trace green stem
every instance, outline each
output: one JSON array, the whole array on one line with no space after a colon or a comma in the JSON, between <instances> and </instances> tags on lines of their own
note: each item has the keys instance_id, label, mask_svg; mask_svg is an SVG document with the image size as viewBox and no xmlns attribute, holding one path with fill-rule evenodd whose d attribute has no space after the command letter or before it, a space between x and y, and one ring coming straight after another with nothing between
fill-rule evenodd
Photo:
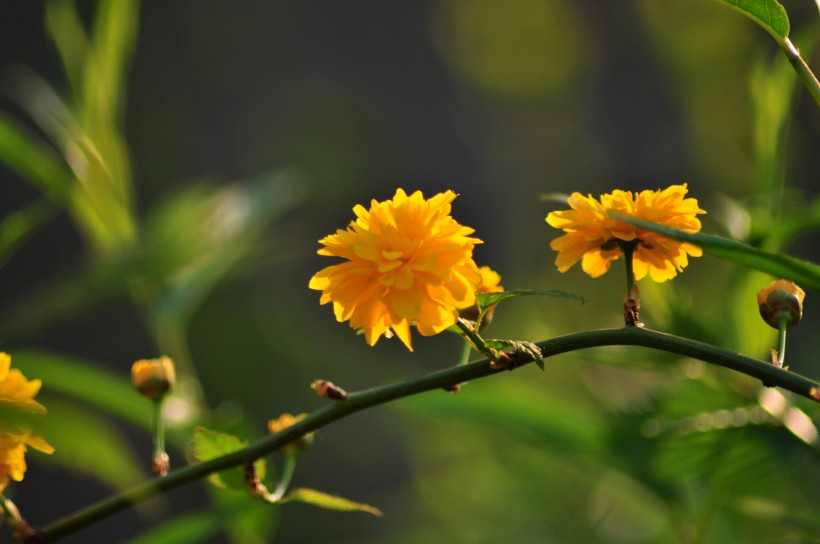
<instances>
[{"instance_id":1,"label":"green stem","mask_svg":"<svg viewBox=\"0 0 820 544\"><path fill-rule=\"evenodd\" d=\"M780 318L778 332L778 337L777 360L775 364L778 368L782 368L785 360L786 340L786 332L790 318L789 316Z\"/></svg>"},{"instance_id":2,"label":"green stem","mask_svg":"<svg viewBox=\"0 0 820 544\"><path fill-rule=\"evenodd\" d=\"M627 282L626 299L632 299L632 289L634 285L633 252L634 253L635 244L629 242L620 244L623 252L626 268L626 278Z\"/></svg>"},{"instance_id":3,"label":"green stem","mask_svg":"<svg viewBox=\"0 0 820 544\"><path fill-rule=\"evenodd\" d=\"M781 47L793 67L814 99L818 106L820 106L820 83L799 53L797 49L788 38L784 38Z\"/></svg>"},{"instance_id":4,"label":"green stem","mask_svg":"<svg viewBox=\"0 0 820 544\"><path fill-rule=\"evenodd\" d=\"M461 356L460 358L459 365L464 365L468 363L472 349L470 343L465 340L463 343Z\"/></svg>"},{"instance_id":5,"label":"green stem","mask_svg":"<svg viewBox=\"0 0 820 544\"><path fill-rule=\"evenodd\" d=\"M481 336L477 332L475 328L463 319L459 318L456 325L465 335L474 348L486 356L490 361L497 361L497 352L487 345Z\"/></svg>"},{"instance_id":6,"label":"green stem","mask_svg":"<svg viewBox=\"0 0 820 544\"><path fill-rule=\"evenodd\" d=\"M162 398L158 398L153 401L153 414L152 421L154 444L154 454L155 458L159 455L165 453L166 449L165 442L165 435L162 414Z\"/></svg>"},{"instance_id":7,"label":"green stem","mask_svg":"<svg viewBox=\"0 0 820 544\"><path fill-rule=\"evenodd\" d=\"M7 503L7 499L0 493L0 509L2 509L3 517L7 520L13 520L14 516L9 507Z\"/></svg>"},{"instance_id":8,"label":"green stem","mask_svg":"<svg viewBox=\"0 0 820 544\"><path fill-rule=\"evenodd\" d=\"M280 480L274 492L269 499L272 502L277 502L282 499L287 491L295 471L296 463L298 455L294 453L285 454L285 457Z\"/></svg>"},{"instance_id":9,"label":"green stem","mask_svg":"<svg viewBox=\"0 0 820 544\"><path fill-rule=\"evenodd\" d=\"M162 478L155 478L62 518L42 529L39 542L52 542L110 515L169 490L203 478L212 473L243 465L268 454L308 433L354 413L368 408L427 391L452 387L456 384L507 371L503 368L493 367L489 358L472 363L448 368L403 381L349 394L345 400L332 403L317 410L304 419L281 431L257 441L246 448L206 462L177 469ZM615 345L636 345L686 356L731 369L758 379L770 386L778 386L815 401L820 401L820 383L774 366L715 346L646 329L634 327L576 333L537 343L545 358L586 348Z\"/></svg>"}]
</instances>

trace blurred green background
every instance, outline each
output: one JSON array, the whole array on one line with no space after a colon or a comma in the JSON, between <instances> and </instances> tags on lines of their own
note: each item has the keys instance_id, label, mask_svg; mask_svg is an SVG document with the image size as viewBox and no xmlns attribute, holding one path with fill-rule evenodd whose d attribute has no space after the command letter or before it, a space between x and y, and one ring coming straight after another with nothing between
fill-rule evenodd
<instances>
[{"instance_id":1,"label":"blurred green background","mask_svg":"<svg viewBox=\"0 0 820 544\"><path fill-rule=\"evenodd\" d=\"M275 2L8 2L0 19L0 214L0 343L29 378L44 378L42 401L51 410L41 432L58 448L53 457L30 453L27 479L8 490L32 525L42 525L146 477L150 449L148 405L127 388L131 362L168 352L189 376L169 408L173 466L185 464L185 445L195 422L255 439L279 413L310 411L324 404L307 387L314 378L326 378L351 391L371 387L455 364L462 348L454 335L415 339L412 355L394 340L370 348L306 287L310 275L331 262L315 254L318 239L351 221L353 205L391 197L398 186L431 195L449 188L460 194L452 214L484 240L475 259L501 272L505 288L561 289L585 296L590 303L526 298L499 307L489 335L537 341L565 333L621 325L622 267L594 281L577 268L559 275L548 243L559 234L543 218L559 205L538 198L546 193L655 189L684 182L706 211L704 231L739 238L761 248L818 260L820 113L771 39L755 24L713 0L596 2L591 0ZM293 482L379 506L386 517L328 512L301 505L272 507L195 483L66 538L68 542L442 542L819 542L818 407L694 361L641 349L610 347L547 360L545 373L531 367L469 384L457 395L433 392L349 417L322 430ZM776 336L757 316L755 293L774 279L707 257L692 260L684 275L664 285L641 282L644 320L649 327L698 339L766 360ZM813 292L808 293L805 320L789 333L788 365L805 376L819 377ZM818 39L817 5L797 0L783 3L791 17L793 39L808 60Z\"/></svg>"}]
</instances>

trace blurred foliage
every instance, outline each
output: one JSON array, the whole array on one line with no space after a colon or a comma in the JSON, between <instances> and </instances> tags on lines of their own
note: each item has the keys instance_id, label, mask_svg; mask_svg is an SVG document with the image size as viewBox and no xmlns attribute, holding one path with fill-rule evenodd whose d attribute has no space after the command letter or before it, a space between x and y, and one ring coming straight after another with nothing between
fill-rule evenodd
<instances>
[{"instance_id":1,"label":"blurred foliage","mask_svg":"<svg viewBox=\"0 0 820 544\"><path fill-rule=\"evenodd\" d=\"M433 192L451 188L460 193L453 213L487 242L478 249L480 260L501 272L506 288L578 294L590 303L530 296L498 308L489 336L535 339L620 323L622 278L615 273L593 281L577 270L561 276L552 268L542 193L651 188L685 180L709 212L704 230L742 242L754 255L787 253L816 261L818 116L791 68L764 33L720 4L754 8L777 2L589 2L517 0L501 4L446 0L415 5L245 2L233 5L155 7L132 0L50 0L33 12L56 49L65 83L45 67L20 68L25 47L4 50L4 111L0 112L1 187L24 195L2 201L0 260L6 303L0 319L0 340L29 378L41 378L48 417L37 428L58 450L52 457L32 455L26 481L11 487L24 513L38 522L62 516L99 498L101 491L72 490L72 504L41 500L44 493L78 477L118 490L146 477L150 444L148 403L131 391L126 370L131 360L167 352L181 365L180 392L168 399L173 466L179 466L197 423L251 440L273 413L306 411L319 403L306 386L318 376L357 390L455 363L459 351L456 337L424 339L413 357L388 344L372 349L336 322L307 289L317 239L350 218L350 208L403 186ZM812 542L818 533L819 406L761 386L743 376L672 355L611 346L545 360L545 374L530 368L465 385L459 395L425 394L323 429L294 483L362 499L386 512L384 519L254 503L245 493L204 488L176 492L152 514L78 532L77 541L166 542L612 542ZM650 327L766 359L777 337L758 317L755 294L771 277L706 255L672 283L642 283L642 316ZM789 364L802 375L817 376L812 291L803 324L790 333ZM792 37L808 60L818 38L816 8L789 5ZM768 32L784 37L789 26L753 13ZM34 479L48 465L48 481Z\"/></svg>"},{"instance_id":2,"label":"blurred foliage","mask_svg":"<svg viewBox=\"0 0 820 544\"><path fill-rule=\"evenodd\" d=\"M232 435L215 431L202 427L196 427L194 431L189 453L191 463L200 463L220 457L224 455L238 451L246 447L248 443L243 441ZM245 489L247 485L245 474L245 467L240 466L218 473L211 474L209 478L210 482L218 487L239 490ZM265 463L263 459L254 463L256 476L261 480L265 475Z\"/></svg>"}]
</instances>

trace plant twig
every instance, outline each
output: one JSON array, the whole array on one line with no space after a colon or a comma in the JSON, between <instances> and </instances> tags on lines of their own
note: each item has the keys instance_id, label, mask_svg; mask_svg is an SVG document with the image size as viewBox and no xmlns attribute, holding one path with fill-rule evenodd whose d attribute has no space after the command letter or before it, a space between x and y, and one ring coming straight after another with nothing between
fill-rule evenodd
<instances>
[{"instance_id":1,"label":"plant twig","mask_svg":"<svg viewBox=\"0 0 820 544\"><path fill-rule=\"evenodd\" d=\"M805 61L800 55L798 50L788 38L784 38L782 45L782 49L796 72L803 82L809 92L814 99L818 106L820 106L820 83Z\"/></svg>"},{"instance_id":2,"label":"plant twig","mask_svg":"<svg viewBox=\"0 0 820 544\"><path fill-rule=\"evenodd\" d=\"M53 542L101 519L181 485L204 478L209 474L242 465L269 454L304 435L361 410L427 391L450 387L463 382L503 372L504 368L494 367L489 358L464 365L460 365L403 381L349 394L345 399L318 409L302 420L273 435L264 438L239 451L202 463L177 469L162 478L153 479L66 516L43 528L33 542ZM587 348L617 345L641 346L695 358L711 364L725 367L758 379L768 386L779 386L801 396L820 402L820 383L800 375L727 350L696 341L636 327L576 333L547 340L537 344L544 358Z\"/></svg>"}]
</instances>

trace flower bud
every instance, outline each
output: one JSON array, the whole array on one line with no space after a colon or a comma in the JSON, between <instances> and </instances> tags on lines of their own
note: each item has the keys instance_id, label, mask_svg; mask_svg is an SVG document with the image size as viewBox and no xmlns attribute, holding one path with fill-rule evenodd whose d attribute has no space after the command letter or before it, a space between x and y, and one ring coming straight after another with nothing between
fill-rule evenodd
<instances>
[{"instance_id":1,"label":"flower bud","mask_svg":"<svg viewBox=\"0 0 820 544\"><path fill-rule=\"evenodd\" d=\"M293 454L300 455L307 451L313 443L316 432L312 431L291 442L279 448L278 452L282 454ZM294 416L288 413L284 413L274 420L268 421L268 430L272 435L304 419L308 415L305 413Z\"/></svg>"},{"instance_id":2,"label":"flower bud","mask_svg":"<svg viewBox=\"0 0 820 544\"><path fill-rule=\"evenodd\" d=\"M504 287L500 285L501 277L498 273L486 266L478 268L481 275L481 282L476 290L476 294L495 293L499 293L504 292ZM480 311L477 303L470 307L459 310L460 317L474 323L478 320ZM491 324L493 318L493 314L496 304L486 310L480 327L482 331Z\"/></svg>"},{"instance_id":3,"label":"flower bud","mask_svg":"<svg viewBox=\"0 0 820 544\"><path fill-rule=\"evenodd\" d=\"M346 399L348 395L346 391L329 381L319 379L313 381L310 387L318 396L334 400L341 401Z\"/></svg>"},{"instance_id":4,"label":"flower bud","mask_svg":"<svg viewBox=\"0 0 820 544\"><path fill-rule=\"evenodd\" d=\"M802 316L803 303L806 293L792 281L781 279L771 283L768 288L760 290L757 295L760 314L766 323L778 330L781 321L785 320L786 326L790 327L798 323Z\"/></svg>"},{"instance_id":5,"label":"flower bud","mask_svg":"<svg viewBox=\"0 0 820 544\"><path fill-rule=\"evenodd\" d=\"M168 391L174 387L175 381L175 370L173 360L167 356L162 356L156 359L146 359L135 362L132 366L131 372L133 385L141 394L153 400L161 399Z\"/></svg>"}]
</instances>

